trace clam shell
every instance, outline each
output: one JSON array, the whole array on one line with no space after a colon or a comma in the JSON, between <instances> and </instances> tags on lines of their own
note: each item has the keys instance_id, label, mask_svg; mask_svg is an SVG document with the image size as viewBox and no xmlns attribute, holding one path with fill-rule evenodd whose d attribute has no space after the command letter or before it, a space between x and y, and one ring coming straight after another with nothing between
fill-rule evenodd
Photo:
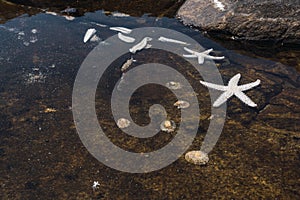
<instances>
[{"instance_id":1,"label":"clam shell","mask_svg":"<svg viewBox=\"0 0 300 200\"><path fill-rule=\"evenodd\" d=\"M177 106L178 109L184 109L189 107L190 106L189 102L183 100L179 100L173 104L175 105L173 106Z\"/></svg>"},{"instance_id":2,"label":"clam shell","mask_svg":"<svg viewBox=\"0 0 300 200\"><path fill-rule=\"evenodd\" d=\"M194 164L199 165L206 165L209 161L209 159L208 154L202 151L191 151L185 154L185 156L186 161L187 161Z\"/></svg>"},{"instance_id":3,"label":"clam shell","mask_svg":"<svg viewBox=\"0 0 300 200\"><path fill-rule=\"evenodd\" d=\"M89 40L90 40L92 36L96 33L96 29L92 28L91 28L87 30L85 34L83 42L85 43Z\"/></svg>"},{"instance_id":4,"label":"clam shell","mask_svg":"<svg viewBox=\"0 0 300 200\"><path fill-rule=\"evenodd\" d=\"M176 125L174 121L170 120L167 120L163 121L160 125L160 129L165 132L171 133L172 131L173 133L176 128Z\"/></svg>"},{"instance_id":5,"label":"clam shell","mask_svg":"<svg viewBox=\"0 0 300 200\"><path fill-rule=\"evenodd\" d=\"M122 129L125 128L129 127L130 123L130 121L129 120L124 118L120 118L119 120L118 118L117 125L118 127Z\"/></svg>"},{"instance_id":6,"label":"clam shell","mask_svg":"<svg viewBox=\"0 0 300 200\"><path fill-rule=\"evenodd\" d=\"M135 38L123 35L120 31L118 34L118 38L124 42L129 43L133 43L135 40Z\"/></svg>"},{"instance_id":7,"label":"clam shell","mask_svg":"<svg viewBox=\"0 0 300 200\"><path fill-rule=\"evenodd\" d=\"M182 87L182 86L179 82L171 81L167 83L166 82L166 87L173 90L181 89Z\"/></svg>"}]
</instances>

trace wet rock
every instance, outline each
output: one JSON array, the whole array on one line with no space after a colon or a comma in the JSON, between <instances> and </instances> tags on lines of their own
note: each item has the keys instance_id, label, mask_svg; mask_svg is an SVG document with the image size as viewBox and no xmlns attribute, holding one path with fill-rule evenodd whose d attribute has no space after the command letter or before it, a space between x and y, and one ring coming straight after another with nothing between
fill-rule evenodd
<instances>
[{"instance_id":1,"label":"wet rock","mask_svg":"<svg viewBox=\"0 0 300 200\"><path fill-rule=\"evenodd\" d=\"M295 88L286 88L278 95L270 100L270 104L260 113L258 115L257 119L258 121L262 121L266 124L277 129L282 129L290 131L293 131L299 135L300 129L300 123L299 125L300 117L300 108L299 104L300 100L300 90Z\"/></svg>"},{"instance_id":2,"label":"wet rock","mask_svg":"<svg viewBox=\"0 0 300 200\"><path fill-rule=\"evenodd\" d=\"M272 40L288 42L296 42L300 44L300 1L266 1L246 0L242 1L222 0L207 1L187 0L179 10L176 16L181 19L184 24L195 26L209 32L220 32L228 34L234 39L259 40L264 40L268 41Z\"/></svg>"}]
</instances>

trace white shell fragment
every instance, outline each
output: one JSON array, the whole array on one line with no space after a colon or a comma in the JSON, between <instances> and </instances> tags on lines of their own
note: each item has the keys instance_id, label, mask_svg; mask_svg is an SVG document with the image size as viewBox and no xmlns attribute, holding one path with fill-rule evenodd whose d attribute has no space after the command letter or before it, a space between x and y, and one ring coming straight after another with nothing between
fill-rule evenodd
<instances>
[{"instance_id":1,"label":"white shell fragment","mask_svg":"<svg viewBox=\"0 0 300 200\"><path fill-rule=\"evenodd\" d=\"M118 38L123 41L127 43L131 43L135 42L135 38L123 35L120 31L118 34Z\"/></svg>"},{"instance_id":2,"label":"white shell fragment","mask_svg":"<svg viewBox=\"0 0 300 200\"><path fill-rule=\"evenodd\" d=\"M215 7L221 11L225 11L225 5L221 2L219 0L215 0L213 1L214 3L214 7Z\"/></svg>"},{"instance_id":3,"label":"white shell fragment","mask_svg":"<svg viewBox=\"0 0 300 200\"><path fill-rule=\"evenodd\" d=\"M92 42L97 42L101 41L101 37L100 39L95 33L95 36L94 34L90 40Z\"/></svg>"},{"instance_id":4,"label":"white shell fragment","mask_svg":"<svg viewBox=\"0 0 300 200\"><path fill-rule=\"evenodd\" d=\"M194 164L199 165L206 165L209 161L209 159L208 154L202 151L191 151L185 154L185 156L186 161L187 161Z\"/></svg>"},{"instance_id":5,"label":"white shell fragment","mask_svg":"<svg viewBox=\"0 0 300 200\"><path fill-rule=\"evenodd\" d=\"M158 38L158 41L165 42L174 43L186 45L188 45L190 44L182 41L181 41L169 38L163 37L162 36Z\"/></svg>"},{"instance_id":6,"label":"white shell fragment","mask_svg":"<svg viewBox=\"0 0 300 200\"><path fill-rule=\"evenodd\" d=\"M91 28L87 30L84 37L84 41L83 39L84 43L85 43L90 40L92 36L96 33L96 29L92 28Z\"/></svg>"},{"instance_id":7,"label":"white shell fragment","mask_svg":"<svg viewBox=\"0 0 300 200\"><path fill-rule=\"evenodd\" d=\"M125 128L129 127L130 123L130 121L129 120L124 118L120 118L119 120L118 118L117 125L118 127L122 129Z\"/></svg>"},{"instance_id":8,"label":"white shell fragment","mask_svg":"<svg viewBox=\"0 0 300 200\"><path fill-rule=\"evenodd\" d=\"M135 59L131 58L129 59L123 64L121 68L121 72L123 72L127 70L131 65L134 61L134 60Z\"/></svg>"},{"instance_id":9,"label":"white shell fragment","mask_svg":"<svg viewBox=\"0 0 300 200\"><path fill-rule=\"evenodd\" d=\"M129 51L134 54L138 51L143 50L141 49L151 48L152 45L151 45L147 43L153 39L150 37L146 37L142 39L143 40L131 48L130 47Z\"/></svg>"},{"instance_id":10,"label":"white shell fragment","mask_svg":"<svg viewBox=\"0 0 300 200\"><path fill-rule=\"evenodd\" d=\"M173 90L181 89L182 87L180 83L178 82L171 81L167 83L166 82L166 87Z\"/></svg>"},{"instance_id":11,"label":"white shell fragment","mask_svg":"<svg viewBox=\"0 0 300 200\"><path fill-rule=\"evenodd\" d=\"M48 11L46 11L45 14L54 15L52 16L57 16L57 13Z\"/></svg>"},{"instance_id":12,"label":"white shell fragment","mask_svg":"<svg viewBox=\"0 0 300 200\"><path fill-rule=\"evenodd\" d=\"M114 12L113 14L112 12L112 16L117 17L129 17L130 15L123 13L118 12Z\"/></svg>"},{"instance_id":13,"label":"white shell fragment","mask_svg":"<svg viewBox=\"0 0 300 200\"><path fill-rule=\"evenodd\" d=\"M66 15L62 15L66 20L71 21L75 19L75 17Z\"/></svg>"},{"instance_id":14,"label":"white shell fragment","mask_svg":"<svg viewBox=\"0 0 300 200\"><path fill-rule=\"evenodd\" d=\"M190 106L189 102L182 100L178 100L178 101L174 103L174 107L175 106L179 109L184 109L189 107Z\"/></svg>"},{"instance_id":15,"label":"white shell fragment","mask_svg":"<svg viewBox=\"0 0 300 200\"><path fill-rule=\"evenodd\" d=\"M176 125L174 121L168 120L163 121L160 125L160 129L165 132L169 133L174 132L175 128L176 130Z\"/></svg>"},{"instance_id":16,"label":"white shell fragment","mask_svg":"<svg viewBox=\"0 0 300 200\"><path fill-rule=\"evenodd\" d=\"M92 22L90 23L100 27L107 27L107 25L94 22Z\"/></svg>"},{"instance_id":17,"label":"white shell fragment","mask_svg":"<svg viewBox=\"0 0 300 200\"><path fill-rule=\"evenodd\" d=\"M108 29L120 32L126 34L130 34L132 31L133 30L123 27L111 27Z\"/></svg>"},{"instance_id":18,"label":"white shell fragment","mask_svg":"<svg viewBox=\"0 0 300 200\"><path fill-rule=\"evenodd\" d=\"M33 29L30 31L34 34L36 34L38 32L37 29Z\"/></svg>"}]
</instances>

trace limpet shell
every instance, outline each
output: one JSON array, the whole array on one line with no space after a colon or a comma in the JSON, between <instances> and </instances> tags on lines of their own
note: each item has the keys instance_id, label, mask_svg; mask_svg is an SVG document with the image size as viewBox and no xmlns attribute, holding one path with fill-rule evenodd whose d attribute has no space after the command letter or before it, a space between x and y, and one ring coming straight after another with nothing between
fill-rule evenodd
<instances>
[{"instance_id":1,"label":"limpet shell","mask_svg":"<svg viewBox=\"0 0 300 200\"><path fill-rule=\"evenodd\" d=\"M170 89L175 90L183 88L182 87L182 86L179 82L171 81L167 83L166 82L166 87L168 87Z\"/></svg>"},{"instance_id":2,"label":"limpet shell","mask_svg":"<svg viewBox=\"0 0 300 200\"><path fill-rule=\"evenodd\" d=\"M125 128L129 127L130 123L130 121L129 120L124 118L120 118L119 120L118 118L117 125L118 127L122 129Z\"/></svg>"},{"instance_id":3,"label":"limpet shell","mask_svg":"<svg viewBox=\"0 0 300 200\"><path fill-rule=\"evenodd\" d=\"M197 150L199 151L191 151L185 154L185 157L186 161L187 161L194 164L199 165L205 165L209 162L209 158L207 153Z\"/></svg>"},{"instance_id":4,"label":"limpet shell","mask_svg":"<svg viewBox=\"0 0 300 200\"><path fill-rule=\"evenodd\" d=\"M172 132L176 129L176 125L174 121L168 120L163 121L160 125L160 129L165 132L169 132L168 133Z\"/></svg>"},{"instance_id":5,"label":"limpet shell","mask_svg":"<svg viewBox=\"0 0 300 200\"><path fill-rule=\"evenodd\" d=\"M184 109L189 107L190 106L189 102L183 100L179 100L172 105L176 106L178 109Z\"/></svg>"}]
</instances>

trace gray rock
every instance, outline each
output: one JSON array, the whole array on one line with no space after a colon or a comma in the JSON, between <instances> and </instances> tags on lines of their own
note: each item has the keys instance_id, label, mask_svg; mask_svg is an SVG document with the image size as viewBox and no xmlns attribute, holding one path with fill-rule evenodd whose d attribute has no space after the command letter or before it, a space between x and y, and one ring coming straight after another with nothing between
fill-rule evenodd
<instances>
[{"instance_id":1,"label":"gray rock","mask_svg":"<svg viewBox=\"0 0 300 200\"><path fill-rule=\"evenodd\" d=\"M179 10L177 13L177 17L181 19L184 24L198 27L205 31L225 33L229 35L234 39L259 40L273 40L286 42L290 43L295 42L300 43L300 0L219 0L202 1L194 0L187 0ZM216 3L213 2L219 2L224 5L224 9L218 8Z\"/></svg>"}]
</instances>

